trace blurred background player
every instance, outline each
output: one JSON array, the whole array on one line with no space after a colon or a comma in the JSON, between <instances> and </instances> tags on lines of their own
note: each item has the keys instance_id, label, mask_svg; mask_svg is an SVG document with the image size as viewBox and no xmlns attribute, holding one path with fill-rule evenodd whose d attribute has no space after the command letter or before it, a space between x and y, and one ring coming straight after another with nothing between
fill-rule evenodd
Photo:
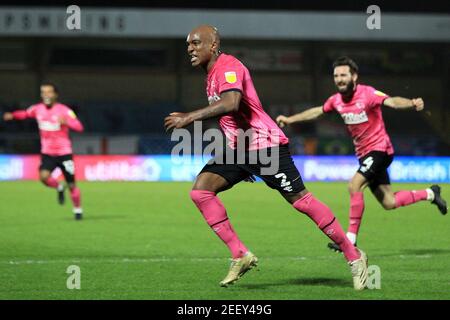
<instances>
[{"instance_id":1,"label":"blurred background player","mask_svg":"<svg viewBox=\"0 0 450 320\"><path fill-rule=\"evenodd\" d=\"M233 257L229 273L219 285L226 286L233 283L249 270L257 265L258 259L240 240L230 223L226 210L217 194L254 175L261 177L268 186L279 191L282 196L297 210L309 216L326 235L341 247L345 257L351 268L355 290L363 290L367 279L367 257L363 251L357 249L347 238L337 219L328 207L315 198L304 186L300 175L292 160L288 146L289 141L273 120L265 112L258 97L248 70L242 63L233 56L220 52L220 37L215 27L203 25L192 30L187 39L187 49L192 67L201 66L207 73L206 89L210 106L187 113L171 113L165 120L166 130L186 127L195 121L199 121L214 117L219 117L219 124L230 142L229 146L235 150L239 137L239 130L251 129L252 133L249 145L245 152L246 164L228 163L207 163L198 176L190 194L191 198L203 215L208 224L228 247ZM267 149L268 154L278 153L278 171L272 175L261 174L262 162L258 157L257 164L249 164L249 158L262 149Z\"/></svg>"},{"instance_id":2,"label":"blurred background player","mask_svg":"<svg viewBox=\"0 0 450 320\"><path fill-rule=\"evenodd\" d=\"M333 63L334 75L334 80L338 93L328 98L324 105L312 108L289 117L281 115L277 117L276 121L282 127L289 124L316 119L325 113L335 111L340 114L352 138L360 166L347 187L350 194L350 204L349 225L347 236L355 245L365 206L363 192L367 185L386 211L409 205L421 201L429 201L436 206L444 216L447 212L447 204L440 196L440 187L436 184L425 190L405 190L394 192L391 187L389 175L387 170L393 160L394 150L389 136L386 131L382 113L381 106L386 106L397 110L408 109L414 109L421 112L425 107L422 98L410 99L399 97L391 97L369 86L357 83L358 79L358 66L353 60L347 57L340 57ZM329 247L336 250L340 250L339 246L330 242Z\"/></svg>"},{"instance_id":3,"label":"blurred background player","mask_svg":"<svg viewBox=\"0 0 450 320\"><path fill-rule=\"evenodd\" d=\"M64 193L65 189L64 185L51 176L52 171L58 167L61 169L68 186L73 204L73 212L76 220L82 219L83 212L81 206L81 193L75 182L75 168L72 153L72 146L69 134L69 129L79 132L83 132L83 126L71 109L65 105L57 101L59 92L55 84L46 82L41 84L40 91L42 102L31 106L27 109L4 113L2 118L6 121L17 120L24 120L30 118L36 119L40 131L41 147L41 164L39 168L39 174L41 182L47 186L57 190L58 202L62 205L65 201Z\"/></svg>"}]
</instances>

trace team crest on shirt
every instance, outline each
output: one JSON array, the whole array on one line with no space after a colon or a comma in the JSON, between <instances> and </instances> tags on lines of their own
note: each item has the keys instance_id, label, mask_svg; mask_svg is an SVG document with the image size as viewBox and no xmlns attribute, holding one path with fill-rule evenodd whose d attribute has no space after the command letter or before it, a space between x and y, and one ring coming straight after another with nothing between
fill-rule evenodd
<instances>
[{"instance_id":1,"label":"team crest on shirt","mask_svg":"<svg viewBox=\"0 0 450 320\"><path fill-rule=\"evenodd\" d=\"M359 109L364 109L365 107L364 103L363 103L359 101L357 102L356 102L355 106Z\"/></svg>"},{"instance_id":2,"label":"team crest on shirt","mask_svg":"<svg viewBox=\"0 0 450 320\"><path fill-rule=\"evenodd\" d=\"M230 72L226 72L224 73L226 81L231 84L235 83L237 81L237 77L236 72L232 72L234 71Z\"/></svg>"}]
</instances>

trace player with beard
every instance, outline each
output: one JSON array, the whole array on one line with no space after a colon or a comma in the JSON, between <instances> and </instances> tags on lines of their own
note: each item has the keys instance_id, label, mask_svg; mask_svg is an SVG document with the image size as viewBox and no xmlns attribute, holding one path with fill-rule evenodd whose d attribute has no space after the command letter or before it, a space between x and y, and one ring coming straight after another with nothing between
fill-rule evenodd
<instances>
[{"instance_id":1,"label":"player with beard","mask_svg":"<svg viewBox=\"0 0 450 320\"><path fill-rule=\"evenodd\" d=\"M19 110L12 112L7 112L3 114L3 120L8 121L15 120L36 119L39 129L41 141L41 164L39 168L39 174L41 182L48 187L57 189L58 201L62 206L65 200L64 193L65 189L64 185L51 176L52 171L58 167L61 169L70 191L71 198L73 203L73 212L76 220L82 219L83 212L81 206L81 193L76 184L75 177L75 168L72 153L72 144L69 135L69 130L80 132L84 130L83 126L71 109L65 105L58 102L58 90L55 84L47 82L40 85L41 102L31 106L25 110Z\"/></svg>"},{"instance_id":2,"label":"player with beard","mask_svg":"<svg viewBox=\"0 0 450 320\"><path fill-rule=\"evenodd\" d=\"M187 38L187 50L192 66L200 66L207 74L206 84L209 106L187 113L174 112L164 119L166 130L182 128L194 122L214 117L218 119L221 127L229 141L228 147L235 153L241 131L249 129L251 133L249 146L241 152L245 157L245 163L216 161L209 162L198 175L190 194L191 198L203 216L207 223L227 246L232 256L232 262L228 274L219 285L227 286L238 280L249 270L258 264L258 259L241 241L230 222L225 207L216 195L253 175L259 176L270 187L277 190L295 209L311 218L324 234L340 245L351 268L355 290L363 290L367 280L367 255L361 250L357 249L347 238L339 223L329 208L313 196L304 186L300 175L292 160L288 146L288 140L282 131L264 110L255 89L248 69L237 58L220 52L220 36L215 27L203 25L191 31ZM263 174L264 165L259 158L256 163L250 163L249 159L262 150L277 157L272 161L278 163L277 172L270 174Z\"/></svg>"},{"instance_id":3,"label":"player with beard","mask_svg":"<svg viewBox=\"0 0 450 320\"><path fill-rule=\"evenodd\" d=\"M340 57L333 63L334 75L334 81L338 92L332 96L321 106L315 107L289 117L281 115L277 117L276 121L282 127L289 124L316 119L325 113L336 111L341 115L353 140L360 166L348 185L348 190L350 194L350 203L349 224L347 236L355 246L365 206L363 192L368 185L377 200L386 210L390 210L427 200L436 206L444 216L447 212L447 205L440 195L442 189L436 184L425 190L405 190L394 192L391 187L389 175L387 170L393 160L394 150L390 139L386 131L382 115L381 107L386 106L397 110L410 109L421 111L425 108L422 98L409 99L400 97L391 97L369 86L357 83L358 79L358 66L353 60L347 57ZM340 251L339 245L330 242L329 248Z\"/></svg>"}]
</instances>

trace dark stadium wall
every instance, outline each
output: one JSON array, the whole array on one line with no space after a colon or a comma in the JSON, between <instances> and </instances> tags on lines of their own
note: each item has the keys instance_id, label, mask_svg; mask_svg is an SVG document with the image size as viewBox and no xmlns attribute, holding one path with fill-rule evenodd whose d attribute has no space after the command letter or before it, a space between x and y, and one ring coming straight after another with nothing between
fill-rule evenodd
<instances>
[{"instance_id":1,"label":"dark stadium wall","mask_svg":"<svg viewBox=\"0 0 450 320\"><path fill-rule=\"evenodd\" d=\"M161 109L161 103L176 104L178 108L187 110L204 106L207 102L204 87L205 75L202 70L192 69L188 63L184 39L137 39L77 38L69 40L62 38L0 38L2 57L0 64L0 87L7 93L0 96L0 107L24 107L38 100L38 84L45 79L52 80L60 86L62 101L76 103L81 109L85 104L95 108L95 102L131 103L137 106L157 106ZM426 108L432 112L417 114L418 126L429 127L445 141L450 144L450 112L448 94L450 50L449 44L408 43L316 41L223 39L223 51L237 55L250 69L259 95L264 105L273 117L280 112L296 112L298 108L322 104L328 96L334 93L331 65L333 59L342 54L347 54L355 58L360 66L360 82L371 85L388 94L409 97L422 96L426 102ZM388 112L386 116L390 127L402 117Z\"/></svg>"}]
</instances>

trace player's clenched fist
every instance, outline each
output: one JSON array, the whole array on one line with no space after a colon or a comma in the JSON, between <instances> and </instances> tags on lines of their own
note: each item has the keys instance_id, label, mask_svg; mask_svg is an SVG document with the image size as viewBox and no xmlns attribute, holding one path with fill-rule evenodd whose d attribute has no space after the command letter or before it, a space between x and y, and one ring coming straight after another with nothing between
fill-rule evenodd
<instances>
[{"instance_id":1,"label":"player's clenched fist","mask_svg":"<svg viewBox=\"0 0 450 320\"><path fill-rule=\"evenodd\" d=\"M10 112L5 112L3 115L3 120L6 121L10 121L14 119L13 114Z\"/></svg>"},{"instance_id":2,"label":"player's clenched fist","mask_svg":"<svg viewBox=\"0 0 450 320\"><path fill-rule=\"evenodd\" d=\"M188 113L173 112L169 116L165 118L164 123L164 124L166 131L168 131L172 129L177 129L185 127L191 123L192 122L190 117Z\"/></svg>"},{"instance_id":3,"label":"player's clenched fist","mask_svg":"<svg viewBox=\"0 0 450 320\"><path fill-rule=\"evenodd\" d=\"M416 111L422 111L424 108L424 102L422 98L415 98L417 99L412 99L412 102L414 106Z\"/></svg>"},{"instance_id":4,"label":"player's clenched fist","mask_svg":"<svg viewBox=\"0 0 450 320\"><path fill-rule=\"evenodd\" d=\"M277 124L282 128L286 125L290 124L289 117L283 116L284 115L279 115L276 119Z\"/></svg>"}]
</instances>

